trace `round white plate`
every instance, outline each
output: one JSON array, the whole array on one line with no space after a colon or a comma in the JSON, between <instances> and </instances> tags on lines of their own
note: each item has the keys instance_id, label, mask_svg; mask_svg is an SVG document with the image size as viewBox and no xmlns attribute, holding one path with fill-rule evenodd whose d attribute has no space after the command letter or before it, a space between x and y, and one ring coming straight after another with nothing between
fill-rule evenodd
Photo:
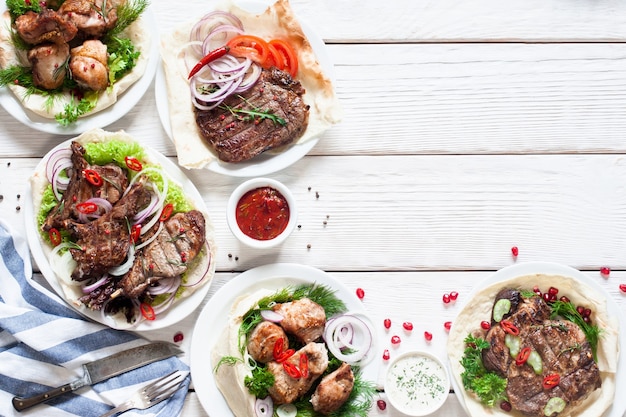
<instances>
[{"instance_id":1,"label":"round white plate","mask_svg":"<svg viewBox=\"0 0 626 417\"><path fill-rule=\"evenodd\" d=\"M88 318L111 327L136 331L146 331L160 329L176 323L195 311L202 302L209 290L211 282L209 281L184 299L175 300L174 304L166 311L162 313L153 321L142 320L138 325L132 327L116 326L109 320L103 320L100 312L92 310L82 305L78 306L68 302L71 307ZM43 242L37 228L36 214L39 208L34 208L31 185L29 181L24 201L26 235L32 256L47 282L61 298L67 301L63 290L42 246ZM208 211L202 197L194 185L178 167L160 153L142 144L142 146L151 160L161 165L162 169L176 182L182 187L186 195L197 209L207 215ZM70 147L71 139L53 148L40 162L35 172L39 170L41 165L45 164L52 153L59 149ZM207 227L209 227L209 221L207 217ZM215 263L215 258L210 261Z\"/></svg>"},{"instance_id":2,"label":"round white plate","mask_svg":"<svg viewBox=\"0 0 626 417\"><path fill-rule=\"evenodd\" d=\"M267 175L284 169L301 159L319 142L319 136L298 144L294 144L282 151L274 153L270 151L262 153L251 160L237 163L228 163L217 159L208 165L207 169L217 173L234 177L250 177ZM159 116L164 129L171 140L172 136L169 114L169 106L167 96L167 88L163 66L159 63L155 81L155 97ZM306 23L299 19L302 28L313 49L320 64L324 71L334 83L333 65L323 41ZM257 1L245 1L238 5L252 12L261 13L265 4Z\"/></svg>"},{"instance_id":3,"label":"round white plate","mask_svg":"<svg viewBox=\"0 0 626 417\"><path fill-rule=\"evenodd\" d=\"M153 35L151 41L147 65L143 76L129 87L124 93L119 96L117 102L107 108L92 115L79 118L76 122L66 127L62 126L54 119L44 118L25 108L9 88L0 88L0 105L17 120L27 126L42 132L61 135L76 135L93 128L103 128L117 121L129 112L143 96L153 81L160 58L158 48L159 36ZM146 21L151 34L158 34L158 27L154 13L149 6L142 15ZM5 2L0 3L0 14L7 10Z\"/></svg>"},{"instance_id":4,"label":"round white plate","mask_svg":"<svg viewBox=\"0 0 626 417\"><path fill-rule=\"evenodd\" d=\"M290 286L314 283L327 286L336 290L336 295L345 302L347 310L367 316L362 303L354 293L327 273L313 267L297 264L279 263L266 265L248 270L228 282L213 295L200 314L194 328L191 344L190 357L192 378L196 392L204 409L210 416L229 417L234 416L226 401L217 387L213 375L214 364L211 360L211 352L217 341L221 337L234 301L242 295L248 294L260 289L276 290ZM376 381L378 370L377 361L373 360L362 368L364 380ZM375 359L378 355L377 347L374 343L371 354Z\"/></svg>"},{"instance_id":5,"label":"round white plate","mask_svg":"<svg viewBox=\"0 0 626 417\"><path fill-rule=\"evenodd\" d=\"M616 376L616 396L612 405L601 417L623 417L626 410L626 397L618 394L626 392L626 321L619 307L608 293L592 279L580 271L569 266L547 262L530 262L513 265L499 270L479 284L466 299L472 300L472 296L483 289L494 284L521 276L540 273L558 275L569 277L590 287L606 298L608 315L618 318L619 334L619 359ZM459 385L454 375L452 375L452 385L456 393L461 393L464 388ZM457 395L458 400L469 415L462 395Z\"/></svg>"}]
</instances>

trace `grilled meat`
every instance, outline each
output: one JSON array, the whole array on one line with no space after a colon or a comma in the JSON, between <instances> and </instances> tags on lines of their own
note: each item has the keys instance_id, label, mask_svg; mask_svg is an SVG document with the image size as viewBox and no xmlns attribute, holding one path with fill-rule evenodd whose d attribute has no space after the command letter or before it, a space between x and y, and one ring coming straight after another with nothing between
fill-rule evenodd
<instances>
[{"instance_id":1,"label":"grilled meat","mask_svg":"<svg viewBox=\"0 0 626 417\"><path fill-rule=\"evenodd\" d=\"M339 409L348 399L354 387L354 375L350 365L344 362L340 367L331 373L323 377L311 398L311 402L315 411L325 415L327 415Z\"/></svg>"},{"instance_id":2,"label":"grilled meat","mask_svg":"<svg viewBox=\"0 0 626 417\"><path fill-rule=\"evenodd\" d=\"M67 72L65 64L69 57L70 53L69 45L66 43L45 43L36 46L29 50L27 56L32 68L33 80L34 85L41 88L51 90L59 88L63 85Z\"/></svg>"},{"instance_id":3,"label":"grilled meat","mask_svg":"<svg viewBox=\"0 0 626 417\"><path fill-rule=\"evenodd\" d=\"M116 25L118 19L115 1L107 0L66 0L59 9L59 13L66 17L73 23L84 36L89 37L100 37Z\"/></svg>"},{"instance_id":4,"label":"grilled meat","mask_svg":"<svg viewBox=\"0 0 626 417\"><path fill-rule=\"evenodd\" d=\"M593 391L601 386L599 369L593 358L591 347L581 329L574 323L564 320L550 320L551 309L541 297L535 296L521 301L507 319L519 329L520 346L530 348L538 353L542 362L542 370L537 374L529 364L518 366L511 356L505 342L505 333L500 325L492 326L485 338L491 345L489 349L483 351L483 362L486 368L507 378L507 395L512 406L526 415L539 417L544 415L544 408L551 397L559 397L566 401L568 408L582 401ZM543 379L549 374L558 374L561 380L556 387L548 390L543 387Z\"/></svg>"},{"instance_id":5,"label":"grilled meat","mask_svg":"<svg viewBox=\"0 0 626 417\"><path fill-rule=\"evenodd\" d=\"M66 222L68 230L80 248L70 248L71 255L78 264L71 276L73 280L82 281L101 276L111 268L120 265L126 258L130 243L129 224L132 224L133 217L142 209L146 207L150 200L150 194L141 181L137 181L123 197L113 206L112 210L97 219L87 223Z\"/></svg>"},{"instance_id":6,"label":"grilled meat","mask_svg":"<svg viewBox=\"0 0 626 417\"><path fill-rule=\"evenodd\" d=\"M206 111L196 109L196 121L201 134L206 141L216 152L220 160L227 162L239 162L248 160L270 149L290 144L304 133L308 124L309 108L301 98L305 91L299 81L293 80L289 74L274 68L263 71L259 79L253 87L239 95L231 95L217 108ZM263 113L269 117L259 116ZM258 114L245 113L251 111Z\"/></svg>"},{"instance_id":7,"label":"grilled meat","mask_svg":"<svg viewBox=\"0 0 626 417\"><path fill-rule=\"evenodd\" d=\"M69 63L69 67L72 73L72 77L81 88L88 90L101 91L107 88L109 81L107 46L98 40L86 40L83 44L71 49L71 58Z\"/></svg>"},{"instance_id":8,"label":"grilled meat","mask_svg":"<svg viewBox=\"0 0 626 417\"><path fill-rule=\"evenodd\" d=\"M275 405L289 403L293 402L307 392L328 367L328 354L326 346L322 343L312 343L307 344L286 361L299 367L300 355L305 354L308 358L308 367L309 373L308 377L293 378L287 374L283 365L273 361L267 364L267 369L275 376L275 381L268 391Z\"/></svg>"},{"instance_id":9,"label":"grilled meat","mask_svg":"<svg viewBox=\"0 0 626 417\"><path fill-rule=\"evenodd\" d=\"M268 321L264 321L259 323L250 334L247 347L249 352L253 359L260 363L266 363L274 359L273 353L275 343L282 338L284 343L283 348L285 351L289 346L289 341L283 329L278 325Z\"/></svg>"},{"instance_id":10,"label":"grilled meat","mask_svg":"<svg viewBox=\"0 0 626 417\"><path fill-rule=\"evenodd\" d=\"M53 10L45 8L41 13L37 13L30 11L16 18L15 23L16 30L19 36L28 44L35 45L46 42L59 43L69 43L76 35L78 30L75 24L70 21L63 15Z\"/></svg>"},{"instance_id":11,"label":"grilled meat","mask_svg":"<svg viewBox=\"0 0 626 417\"><path fill-rule=\"evenodd\" d=\"M80 212L76 209L76 205L93 197L98 197L108 200L113 206L121 198L123 191L128 187L128 179L123 169L113 163L102 166L88 164L84 157L85 149L77 142L72 142L71 146L73 167L69 185L58 205L52 210L42 227L45 232L53 228L66 229L68 221L78 221ZM92 169L100 175L104 180L102 185L98 187L94 186L85 179L83 173L84 169Z\"/></svg>"},{"instance_id":12,"label":"grilled meat","mask_svg":"<svg viewBox=\"0 0 626 417\"><path fill-rule=\"evenodd\" d=\"M307 298L301 299L275 305L272 309L283 316L281 323L281 327L288 333L294 335L304 344L314 341L320 338L323 334L326 321L326 315L323 307Z\"/></svg>"},{"instance_id":13,"label":"grilled meat","mask_svg":"<svg viewBox=\"0 0 626 417\"><path fill-rule=\"evenodd\" d=\"M206 230L205 219L201 212L192 209L192 211L176 214L166 221L158 236L149 244L135 254L135 260L130 270L120 281L119 286L127 298L134 298L140 296L151 284L162 278L169 278L179 276L186 272L189 264L193 261L205 243Z\"/></svg>"}]
</instances>

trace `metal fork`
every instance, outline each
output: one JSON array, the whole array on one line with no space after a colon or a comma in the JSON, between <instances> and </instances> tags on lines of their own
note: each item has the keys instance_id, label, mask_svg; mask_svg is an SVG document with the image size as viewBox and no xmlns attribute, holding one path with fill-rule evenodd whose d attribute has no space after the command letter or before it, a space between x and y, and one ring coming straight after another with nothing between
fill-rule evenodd
<instances>
[{"instance_id":1,"label":"metal fork","mask_svg":"<svg viewBox=\"0 0 626 417\"><path fill-rule=\"evenodd\" d=\"M122 412L132 409L146 409L151 407L166 399L170 398L180 387L185 378L184 373L179 371L175 371L141 388L126 401L104 414L99 417L109 417Z\"/></svg>"}]
</instances>

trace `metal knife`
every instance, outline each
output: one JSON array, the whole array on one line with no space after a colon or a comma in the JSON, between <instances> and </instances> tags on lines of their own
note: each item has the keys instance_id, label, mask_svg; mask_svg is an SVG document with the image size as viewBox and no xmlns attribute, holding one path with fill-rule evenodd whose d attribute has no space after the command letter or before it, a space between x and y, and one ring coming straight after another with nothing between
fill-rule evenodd
<instances>
[{"instance_id":1,"label":"metal knife","mask_svg":"<svg viewBox=\"0 0 626 417\"><path fill-rule=\"evenodd\" d=\"M70 383L29 398L13 397L12 404L17 411L21 411L34 405L39 404L66 393L74 391L84 386L94 384L126 372L163 359L180 354L182 351L176 346L167 342L153 342L148 344L126 350L98 360L88 363L82 365L84 372L83 377Z\"/></svg>"}]
</instances>

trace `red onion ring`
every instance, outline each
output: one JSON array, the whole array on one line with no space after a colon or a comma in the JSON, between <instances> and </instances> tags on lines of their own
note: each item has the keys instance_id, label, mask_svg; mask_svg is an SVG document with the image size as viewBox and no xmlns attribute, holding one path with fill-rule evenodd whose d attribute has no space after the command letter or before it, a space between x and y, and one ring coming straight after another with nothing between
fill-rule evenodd
<instances>
[{"instance_id":1,"label":"red onion ring","mask_svg":"<svg viewBox=\"0 0 626 417\"><path fill-rule=\"evenodd\" d=\"M107 282L109 278L109 274L104 274L100 279L93 283L89 285L84 286L82 289L83 293L87 294L90 293L96 289L103 285Z\"/></svg>"},{"instance_id":2,"label":"red onion ring","mask_svg":"<svg viewBox=\"0 0 626 417\"><path fill-rule=\"evenodd\" d=\"M263 318L263 319L274 323L278 323L282 321L284 318L282 315L272 310L261 310L260 314Z\"/></svg>"},{"instance_id":3,"label":"red onion ring","mask_svg":"<svg viewBox=\"0 0 626 417\"><path fill-rule=\"evenodd\" d=\"M255 417L271 417L273 414L273 402L270 396L263 399L256 398L258 399L255 402Z\"/></svg>"}]
</instances>

